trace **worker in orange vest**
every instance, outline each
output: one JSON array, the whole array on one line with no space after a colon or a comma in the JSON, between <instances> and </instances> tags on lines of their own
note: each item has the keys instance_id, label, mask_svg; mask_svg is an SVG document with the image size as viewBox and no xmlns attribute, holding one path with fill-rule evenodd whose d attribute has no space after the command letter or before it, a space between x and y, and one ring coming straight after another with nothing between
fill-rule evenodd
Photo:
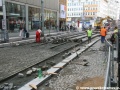
<instances>
[{"instance_id":1,"label":"worker in orange vest","mask_svg":"<svg viewBox=\"0 0 120 90\"><path fill-rule=\"evenodd\" d=\"M105 27L102 27L100 31L101 39L101 43L104 43L106 35L107 35L107 31Z\"/></svg>"}]
</instances>

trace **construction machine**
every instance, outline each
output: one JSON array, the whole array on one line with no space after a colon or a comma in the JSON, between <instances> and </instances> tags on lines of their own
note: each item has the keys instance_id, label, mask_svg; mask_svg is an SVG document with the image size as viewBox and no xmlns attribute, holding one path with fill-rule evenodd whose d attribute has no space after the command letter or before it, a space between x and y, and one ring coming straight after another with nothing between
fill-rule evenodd
<instances>
[{"instance_id":1,"label":"construction machine","mask_svg":"<svg viewBox=\"0 0 120 90\"><path fill-rule=\"evenodd\" d=\"M95 22L94 26L96 29L97 30L101 28L101 26L105 26L105 27L109 25L110 25L110 23L113 19L111 17L107 16L108 17L102 18L100 20ZM103 23L104 20L107 20L107 23Z\"/></svg>"}]
</instances>

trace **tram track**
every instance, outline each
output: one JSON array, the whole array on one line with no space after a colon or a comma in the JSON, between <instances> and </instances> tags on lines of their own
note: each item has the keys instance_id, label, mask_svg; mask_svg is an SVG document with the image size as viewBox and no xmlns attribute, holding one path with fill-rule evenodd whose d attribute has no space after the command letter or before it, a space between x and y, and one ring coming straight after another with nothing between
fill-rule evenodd
<instances>
[{"instance_id":1,"label":"tram track","mask_svg":"<svg viewBox=\"0 0 120 90\"><path fill-rule=\"evenodd\" d=\"M65 49L65 48L64 49L63 51L57 53L57 54L55 54L52 56L46 59L39 62L36 62L36 64L32 65L26 67L26 69L23 69L16 72L16 73L13 74L13 75L11 75L3 79L0 81L1 84L3 84L4 82L9 81L9 80L11 81L11 80L14 80L14 77L17 76L18 73L27 71L27 69L33 68L32 67L35 67L38 66L41 63L42 64L42 63L45 64L48 60L53 59L55 56L59 56L61 54L62 57L62 53L65 53L66 51L69 51L71 49L81 44L80 43L69 42L69 43L73 43L74 44L69 47ZM57 47L59 47L59 49L63 47L62 45L59 45ZM82 41L85 42L87 41L87 38ZM94 35L93 38L97 37L98 35ZM68 45L65 46L64 47L68 46ZM55 51L57 48L55 48ZM68 44L68 43L65 43ZM15 77L18 78L18 77ZM10 80L10 79L12 79ZM81 38L80 38L81 39ZM40 46L39 47L40 47ZM34 77L34 76L33 76Z\"/></svg>"},{"instance_id":2,"label":"tram track","mask_svg":"<svg viewBox=\"0 0 120 90\"><path fill-rule=\"evenodd\" d=\"M21 45L30 44L35 42L35 35L33 35L27 39L23 39L18 37L17 39L17 37L12 39L15 39L15 41L11 39L10 38L10 42L6 43L4 43L0 44L0 48L2 48L10 46L16 46L14 45L18 46ZM60 33L50 34L49 35L47 34L44 36L49 38L54 37L61 37L66 35L67 33L68 32L64 33ZM76 32L73 34L78 34ZM44 45L46 43L41 43ZM42 37L41 37L42 39L44 38ZM81 32L81 34L82 34L82 33Z\"/></svg>"},{"instance_id":3,"label":"tram track","mask_svg":"<svg viewBox=\"0 0 120 90\"><path fill-rule=\"evenodd\" d=\"M46 47L47 47L47 44L49 45L48 46L54 45L55 44L49 43L49 44L47 43L43 44L45 43L42 43L42 47L41 45L39 42L39 44L35 43L35 44L34 48L39 47L40 48L41 47L41 48ZM21 46L22 45L18 46L18 48L21 47L23 47L23 45ZM28 46L33 47L34 43L32 46L31 44ZM12 47L13 49L17 47ZM46 48L49 49L51 47ZM11 49L10 47L8 50ZM21 69L19 72L22 71ZM26 53L27 54L30 52ZM0 82L2 81L1 79ZM78 33L78 35L79 35L79 34ZM36 45L37 44L37 47ZM44 45L44 46L43 47L43 45ZM26 48L26 47L25 46L25 48ZM19 51L18 50L18 52L19 52ZM12 52L11 51L11 53L12 53ZM14 74L13 73L13 75L14 75ZM4 81L4 80L3 79L3 81Z\"/></svg>"},{"instance_id":4,"label":"tram track","mask_svg":"<svg viewBox=\"0 0 120 90\"><path fill-rule=\"evenodd\" d=\"M69 33L58 35L53 36L45 37L47 42L44 43L44 42L40 44L35 45L31 46L33 47L41 45L44 45L49 43L53 43L54 45L53 41L55 40L59 42L59 39L61 39L64 44L65 42L65 41L70 39L71 38L75 38L75 37L80 35L80 36L85 34L83 33L78 33L74 32L76 33ZM42 39L43 41L43 38ZM57 43L56 44L57 46Z\"/></svg>"},{"instance_id":5,"label":"tram track","mask_svg":"<svg viewBox=\"0 0 120 90\"><path fill-rule=\"evenodd\" d=\"M32 80L26 84L22 87L17 90L24 90L24 89L28 90L32 90L32 88L28 86L31 84L36 85L37 85L38 88L40 88L42 84L46 82L45 86L46 85L47 86L48 85L47 81L51 78L52 74L52 72L53 74L55 70L55 73L58 73L62 68L63 70L65 66L66 68L67 63L68 64L70 63L68 62L70 58L70 62L71 61L76 58L76 55L79 54L80 54L85 51L100 39L97 38L97 39L92 38L96 41L94 41L90 44L87 45L84 43L86 47L80 50L76 51L74 51L76 52L71 55L67 57L69 58L66 57L66 59L63 59L58 62L59 63L53 66L47 70L48 73L51 72L50 75L47 75L40 79L38 78L34 78L36 79ZM63 67L61 66L63 63ZM54 75L58 76L56 74ZM82 63L81 65L83 65Z\"/></svg>"}]
</instances>

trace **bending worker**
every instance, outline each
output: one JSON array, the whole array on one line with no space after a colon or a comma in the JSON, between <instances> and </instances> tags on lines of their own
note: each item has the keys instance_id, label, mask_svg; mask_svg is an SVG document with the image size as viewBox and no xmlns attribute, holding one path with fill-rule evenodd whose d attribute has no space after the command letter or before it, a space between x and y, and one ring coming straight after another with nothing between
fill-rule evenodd
<instances>
[{"instance_id":1,"label":"bending worker","mask_svg":"<svg viewBox=\"0 0 120 90\"><path fill-rule=\"evenodd\" d=\"M115 27L114 32L114 36L115 42L114 40L115 44L115 47L117 47L117 39L118 29L119 28Z\"/></svg>"},{"instance_id":2,"label":"bending worker","mask_svg":"<svg viewBox=\"0 0 120 90\"><path fill-rule=\"evenodd\" d=\"M102 27L100 32L101 38L101 43L104 43L106 35L107 35L107 31L105 27Z\"/></svg>"},{"instance_id":3,"label":"bending worker","mask_svg":"<svg viewBox=\"0 0 120 90\"><path fill-rule=\"evenodd\" d=\"M114 32L114 36L115 40L116 40L118 32L118 28L116 27L115 26Z\"/></svg>"},{"instance_id":4,"label":"bending worker","mask_svg":"<svg viewBox=\"0 0 120 90\"><path fill-rule=\"evenodd\" d=\"M92 32L91 28L90 27L87 31L88 41L89 44L91 42Z\"/></svg>"},{"instance_id":5,"label":"bending worker","mask_svg":"<svg viewBox=\"0 0 120 90\"><path fill-rule=\"evenodd\" d=\"M36 32L36 41L38 44L41 40L41 34L42 32L39 28Z\"/></svg>"}]
</instances>

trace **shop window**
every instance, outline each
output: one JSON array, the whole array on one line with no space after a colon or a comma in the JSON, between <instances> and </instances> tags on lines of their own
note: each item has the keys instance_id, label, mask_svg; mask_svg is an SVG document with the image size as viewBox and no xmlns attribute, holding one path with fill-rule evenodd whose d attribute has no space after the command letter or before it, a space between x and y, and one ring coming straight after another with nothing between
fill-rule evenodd
<instances>
[{"instance_id":1,"label":"shop window","mask_svg":"<svg viewBox=\"0 0 120 90\"><path fill-rule=\"evenodd\" d=\"M20 26L24 28L26 24L25 23L25 6L23 5L16 4L8 2L5 3L7 7L6 8L7 23L7 25L8 30L10 30L10 32L19 31Z\"/></svg>"},{"instance_id":2,"label":"shop window","mask_svg":"<svg viewBox=\"0 0 120 90\"><path fill-rule=\"evenodd\" d=\"M39 8L29 7L28 10L29 22L28 27L29 25L29 30L35 30L39 28L41 24L40 19L40 9Z\"/></svg>"},{"instance_id":3,"label":"shop window","mask_svg":"<svg viewBox=\"0 0 120 90\"><path fill-rule=\"evenodd\" d=\"M57 12L52 11L48 10L46 10L46 13L48 13L44 15L46 15L45 23L43 24L45 24L45 28L48 29L56 29L57 23Z\"/></svg>"}]
</instances>

